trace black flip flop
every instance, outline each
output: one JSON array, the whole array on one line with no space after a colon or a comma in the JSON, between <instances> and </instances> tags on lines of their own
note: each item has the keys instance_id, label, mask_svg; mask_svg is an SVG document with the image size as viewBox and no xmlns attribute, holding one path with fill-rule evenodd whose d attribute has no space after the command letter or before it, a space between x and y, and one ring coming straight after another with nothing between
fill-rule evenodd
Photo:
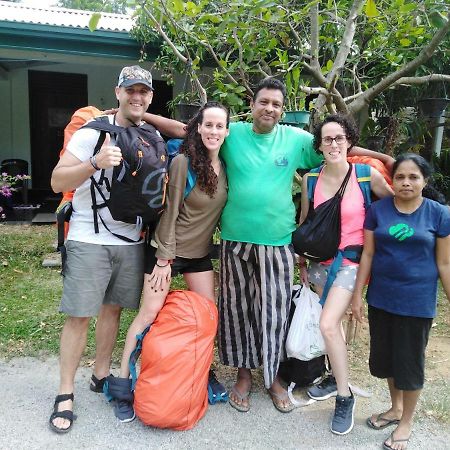
<instances>
[{"instance_id":1,"label":"black flip flop","mask_svg":"<svg viewBox=\"0 0 450 450\"><path fill-rule=\"evenodd\" d=\"M393 450L393 448L392 446L387 444L386 441L389 439L391 439L391 444L402 442L404 442L408 443L410 438L410 437L406 439L394 439L393 434L393 433L391 433L388 439L386 439L383 443L383 449L386 450Z\"/></svg>"},{"instance_id":2,"label":"black flip flop","mask_svg":"<svg viewBox=\"0 0 450 450\"><path fill-rule=\"evenodd\" d=\"M385 428L394 425L396 425L401 421L397 419L387 419L383 417L383 413L380 413L377 417L374 423L373 421L372 421L370 416L366 421L366 423L368 427L376 430L381 430ZM386 422L382 425L377 426L376 423L380 421Z\"/></svg>"}]
</instances>

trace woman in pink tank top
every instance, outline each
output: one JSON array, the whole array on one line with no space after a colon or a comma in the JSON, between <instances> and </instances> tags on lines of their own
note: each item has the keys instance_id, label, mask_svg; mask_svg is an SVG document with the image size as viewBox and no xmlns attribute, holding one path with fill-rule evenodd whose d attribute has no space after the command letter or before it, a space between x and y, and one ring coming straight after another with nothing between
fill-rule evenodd
<instances>
[{"instance_id":1,"label":"woman in pink tank top","mask_svg":"<svg viewBox=\"0 0 450 450\"><path fill-rule=\"evenodd\" d=\"M357 274L358 264L345 258L326 296L320 321L320 327L325 343L333 374L320 384L309 389L308 394L312 399L321 400L336 396L335 410L331 425L331 432L341 435L349 433L353 427L354 419L355 398L349 386L347 351L341 324L342 319L350 304ZM334 196L340 187L350 167L347 158L348 151L357 143L359 135L356 125L349 117L341 115L331 115L317 126L314 132L314 149L324 155L325 163L319 175L314 193L313 204L314 208ZM341 204L341 240L339 248L341 250L350 245L363 245L363 226L365 214L364 198L353 166L350 178L346 187ZM301 258L300 263L302 279L313 284L318 295L322 295L332 260L316 263L310 263L306 274L306 261ZM380 173L371 167L370 179L371 189L378 198L392 195L392 191ZM304 221L308 214L309 202L307 191L307 173L303 180L300 224Z\"/></svg>"}]
</instances>

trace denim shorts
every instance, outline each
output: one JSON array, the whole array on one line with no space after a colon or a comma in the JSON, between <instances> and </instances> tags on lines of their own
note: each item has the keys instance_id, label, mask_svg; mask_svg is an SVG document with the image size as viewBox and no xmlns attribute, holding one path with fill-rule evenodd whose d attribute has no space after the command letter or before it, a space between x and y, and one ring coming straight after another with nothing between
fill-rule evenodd
<instances>
[{"instance_id":1,"label":"denim shorts","mask_svg":"<svg viewBox=\"0 0 450 450\"><path fill-rule=\"evenodd\" d=\"M144 271L144 244L128 245L100 245L68 240L65 244L67 256L63 271L63 293L60 307L60 311L74 317L89 317L96 316L103 304L109 304L131 309L138 309L142 291Z\"/></svg>"},{"instance_id":2,"label":"denim shorts","mask_svg":"<svg viewBox=\"0 0 450 450\"><path fill-rule=\"evenodd\" d=\"M357 272L359 265L347 265L339 267L336 277L331 287L339 287L347 290L351 292L354 290ZM328 274L328 271L330 266L318 263L311 263L308 269L308 278L310 283L321 287L325 286Z\"/></svg>"}]
</instances>

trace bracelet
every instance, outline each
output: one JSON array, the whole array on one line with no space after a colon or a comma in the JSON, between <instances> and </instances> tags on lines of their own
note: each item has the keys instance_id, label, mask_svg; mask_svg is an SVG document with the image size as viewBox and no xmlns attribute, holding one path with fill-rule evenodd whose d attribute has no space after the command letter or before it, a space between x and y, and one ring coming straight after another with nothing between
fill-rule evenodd
<instances>
[{"instance_id":1,"label":"bracelet","mask_svg":"<svg viewBox=\"0 0 450 450\"><path fill-rule=\"evenodd\" d=\"M96 155L94 155L90 157L89 160L93 168L98 171L98 170L102 170L101 169L96 163Z\"/></svg>"},{"instance_id":2,"label":"bracelet","mask_svg":"<svg viewBox=\"0 0 450 450\"><path fill-rule=\"evenodd\" d=\"M171 263L168 262L164 265L159 265L157 261L156 263L156 266L161 268L166 267Z\"/></svg>"}]
</instances>

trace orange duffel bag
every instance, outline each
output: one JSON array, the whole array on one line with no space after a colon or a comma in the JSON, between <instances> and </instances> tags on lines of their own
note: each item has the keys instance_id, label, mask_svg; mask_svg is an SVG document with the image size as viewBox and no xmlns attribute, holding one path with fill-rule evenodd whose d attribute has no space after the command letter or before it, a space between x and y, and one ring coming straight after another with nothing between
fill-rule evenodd
<instances>
[{"instance_id":1,"label":"orange duffel bag","mask_svg":"<svg viewBox=\"0 0 450 450\"><path fill-rule=\"evenodd\" d=\"M347 158L348 161L354 164L360 163L361 164L366 164L376 169L381 173L388 184L392 187L392 179L391 175L389 171L383 163L379 160L371 157L365 156L352 156Z\"/></svg>"},{"instance_id":2,"label":"orange duffel bag","mask_svg":"<svg viewBox=\"0 0 450 450\"><path fill-rule=\"evenodd\" d=\"M193 428L206 412L208 404L207 388L209 371L213 356L213 349L218 320L217 309L213 302L192 291L171 291L156 319L142 340L141 369L135 385L134 400L134 407L136 414L144 424L160 428L170 428L176 430L185 430Z\"/></svg>"}]
</instances>

